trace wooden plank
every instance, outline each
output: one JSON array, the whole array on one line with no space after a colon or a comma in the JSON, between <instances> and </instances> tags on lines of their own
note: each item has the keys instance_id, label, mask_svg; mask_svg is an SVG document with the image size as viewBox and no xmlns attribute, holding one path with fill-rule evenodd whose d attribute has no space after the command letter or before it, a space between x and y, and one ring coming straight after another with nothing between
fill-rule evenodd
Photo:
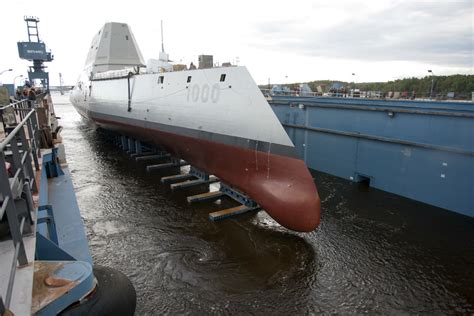
<instances>
[{"instance_id":1,"label":"wooden plank","mask_svg":"<svg viewBox=\"0 0 474 316\"><path fill-rule=\"evenodd\" d=\"M179 163L166 163L154 165L150 165L146 167L147 172L154 171L152 170L157 170L169 168L188 165L189 164L183 161Z\"/></svg>"},{"instance_id":2,"label":"wooden plank","mask_svg":"<svg viewBox=\"0 0 474 316\"><path fill-rule=\"evenodd\" d=\"M131 156L129 157L134 158L142 156L147 156L159 154L158 152L154 151L142 151L140 152L136 152L129 155Z\"/></svg>"},{"instance_id":3,"label":"wooden plank","mask_svg":"<svg viewBox=\"0 0 474 316\"><path fill-rule=\"evenodd\" d=\"M135 156L135 160L138 161L150 160L157 159L166 158L170 157L170 154L161 154L153 153L155 154L150 154L146 155L140 154L139 156Z\"/></svg>"},{"instance_id":4,"label":"wooden plank","mask_svg":"<svg viewBox=\"0 0 474 316\"><path fill-rule=\"evenodd\" d=\"M207 184L214 183L219 181L220 180L216 177L211 176L208 180L196 179L198 180L191 180L183 182L175 183L171 184L170 187L173 190L186 188L203 184Z\"/></svg>"},{"instance_id":5,"label":"wooden plank","mask_svg":"<svg viewBox=\"0 0 474 316\"><path fill-rule=\"evenodd\" d=\"M225 195L223 192L219 191L215 191L213 192L208 192L187 197L187 202L190 203L204 201L208 200L217 199Z\"/></svg>"},{"instance_id":6,"label":"wooden plank","mask_svg":"<svg viewBox=\"0 0 474 316\"><path fill-rule=\"evenodd\" d=\"M219 220L231 217L237 215L245 213L257 209L256 207L248 207L244 205L239 205L241 206L238 206L222 210L214 212L209 214L209 219L213 221Z\"/></svg>"},{"instance_id":7,"label":"wooden plank","mask_svg":"<svg viewBox=\"0 0 474 316\"><path fill-rule=\"evenodd\" d=\"M160 182L164 184L174 182L180 180L184 180L194 178L194 176L190 174L177 174L179 175L174 175L162 177Z\"/></svg>"}]
</instances>

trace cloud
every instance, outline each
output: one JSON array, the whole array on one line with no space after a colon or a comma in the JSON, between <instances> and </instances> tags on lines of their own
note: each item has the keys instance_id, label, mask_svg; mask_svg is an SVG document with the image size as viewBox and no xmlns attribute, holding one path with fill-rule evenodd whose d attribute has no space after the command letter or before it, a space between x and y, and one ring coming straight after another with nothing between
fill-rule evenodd
<instances>
[{"instance_id":1,"label":"cloud","mask_svg":"<svg viewBox=\"0 0 474 316\"><path fill-rule=\"evenodd\" d=\"M323 11L309 23L308 19L258 22L255 28L259 41L252 44L256 47L267 49L279 49L314 57L338 58L369 61L413 61L445 66L473 67L473 32L474 1L445 2L433 1L399 1L387 3L376 9L363 5L357 6L352 3L349 12L340 7L342 17L332 14L332 19L336 18L337 22L324 20L324 9L334 12L334 8L326 7L318 9ZM319 17L321 22L316 22Z\"/></svg>"},{"instance_id":2,"label":"cloud","mask_svg":"<svg viewBox=\"0 0 474 316\"><path fill-rule=\"evenodd\" d=\"M215 62L233 61L239 56L240 64L248 67L257 82L266 83L270 77L275 82L314 80L322 78L352 80L352 72L357 73L357 81L380 81L407 76L425 76L428 69L433 69L436 74L473 73L473 1L437 0L422 1L418 0L330 0L301 0L290 2L283 0L262 1L248 0L226 3L213 0L191 1L185 4L181 1L153 2L138 0L131 5L130 1L117 0L113 3L90 0L84 0L74 8L74 14L70 15L70 8L64 5L64 1L52 0L51 6L33 7L23 0L5 2L4 12L9 12L0 22L4 29L9 29L2 37L2 57L0 69L13 68L14 72L4 73L0 79L4 82L12 82L15 76L22 74L26 77L29 62L19 59L16 44L17 40L26 40L26 28L22 16L32 14L40 16L40 36L55 55L55 60L48 64L51 82L56 85L61 71L66 84L73 84L82 69L92 37L106 21L119 21L129 23L145 58L154 58L161 49L159 20L163 18L165 25L165 47L173 60L185 63L195 62L198 54L213 54ZM138 14L131 14L133 8L147 8ZM52 5L58 10L50 10Z\"/></svg>"}]
</instances>

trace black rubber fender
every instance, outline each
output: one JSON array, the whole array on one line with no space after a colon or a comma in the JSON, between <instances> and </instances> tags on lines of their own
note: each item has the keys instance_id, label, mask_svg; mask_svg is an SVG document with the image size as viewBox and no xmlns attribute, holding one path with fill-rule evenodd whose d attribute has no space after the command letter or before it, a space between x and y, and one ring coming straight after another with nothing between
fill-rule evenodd
<instances>
[{"instance_id":1,"label":"black rubber fender","mask_svg":"<svg viewBox=\"0 0 474 316\"><path fill-rule=\"evenodd\" d=\"M95 265L93 271L98 283L95 290L85 299L79 304L74 304L69 307L60 313L60 315L74 316L79 315L134 315L136 304L136 292L130 280L121 272L112 268Z\"/></svg>"}]
</instances>

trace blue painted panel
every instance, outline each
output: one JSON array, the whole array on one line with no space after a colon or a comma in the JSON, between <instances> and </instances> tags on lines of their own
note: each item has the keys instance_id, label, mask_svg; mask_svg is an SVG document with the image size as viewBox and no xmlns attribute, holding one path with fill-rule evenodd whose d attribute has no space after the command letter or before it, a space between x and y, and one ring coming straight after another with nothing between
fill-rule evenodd
<instances>
[{"instance_id":1,"label":"blue painted panel","mask_svg":"<svg viewBox=\"0 0 474 316\"><path fill-rule=\"evenodd\" d=\"M438 145L448 147L455 147L460 149L474 151L474 136L472 118L460 117L436 116L425 115L406 113L395 113L394 117L390 118L386 112L348 109L308 107L308 127L316 127L347 132L357 132L362 134L387 137L402 140L426 144ZM281 108L284 106L279 106L276 108Z\"/></svg>"},{"instance_id":2,"label":"blue painted panel","mask_svg":"<svg viewBox=\"0 0 474 316\"><path fill-rule=\"evenodd\" d=\"M36 245L35 256L35 260L56 261L76 261L76 259L59 247L54 243L45 237L41 233L37 232L36 237L37 238Z\"/></svg>"},{"instance_id":3,"label":"blue painted panel","mask_svg":"<svg viewBox=\"0 0 474 316\"><path fill-rule=\"evenodd\" d=\"M78 260L87 262L93 264L80 212L75 195L75 193L70 174L68 169L64 169L64 175L54 178L49 179L49 203L53 208L53 212L56 225L59 242L58 246Z\"/></svg>"},{"instance_id":4,"label":"blue painted panel","mask_svg":"<svg viewBox=\"0 0 474 316\"><path fill-rule=\"evenodd\" d=\"M304 157L304 147L305 139L304 130L292 128L285 128L285 129L290 139L293 143L295 146L297 154L303 159Z\"/></svg>"},{"instance_id":5,"label":"blue painted panel","mask_svg":"<svg viewBox=\"0 0 474 316\"><path fill-rule=\"evenodd\" d=\"M293 107L293 111L291 113L289 121L290 124L299 125L303 125L305 124L306 116L306 112L304 109L294 108Z\"/></svg>"},{"instance_id":6,"label":"blue painted panel","mask_svg":"<svg viewBox=\"0 0 474 316\"><path fill-rule=\"evenodd\" d=\"M457 102L435 101L425 100L421 101L417 100L392 100L376 99L354 98L312 97L277 96L273 96L270 103L274 103L278 102L285 103L293 103L297 104L301 103L305 104L310 103L315 103L339 105L352 105L376 107L383 107L397 109L395 108L404 109L417 109L442 111L473 112L474 110L474 102Z\"/></svg>"},{"instance_id":7,"label":"blue painted panel","mask_svg":"<svg viewBox=\"0 0 474 316\"><path fill-rule=\"evenodd\" d=\"M352 138L348 137L324 133L320 133L311 131L308 134L307 157L306 163L310 168L335 175L344 178L349 179L354 173L356 146L356 142Z\"/></svg>"},{"instance_id":8,"label":"blue painted panel","mask_svg":"<svg viewBox=\"0 0 474 316\"><path fill-rule=\"evenodd\" d=\"M362 119L358 115L358 111L354 110L350 110L340 111L339 109L329 108L324 108L308 107L309 114L308 115L308 127L316 127L328 129L336 129L342 131L346 131L350 132L357 131L358 127L362 123L358 122Z\"/></svg>"},{"instance_id":9,"label":"blue painted panel","mask_svg":"<svg viewBox=\"0 0 474 316\"><path fill-rule=\"evenodd\" d=\"M392 144L389 145L372 141L363 140L359 141L356 172L371 177L371 186L444 208L451 209L463 214L473 216L474 204L474 178L473 159L462 155L437 151L423 148L417 148Z\"/></svg>"},{"instance_id":10,"label":"blue painted panel","mask_svg":"<svg viewBox=\"0 0 474 316\"><path fill-rule=\"evenodd\" d=\"M470 151L474 151L474 133L473 118L457 117L456 118L450 117L431 116L426 119L427 125L427 143L436 143L451 147L455 147Z\"/></svg>"},{"instance_id":11,"label":"blue painted panel","mask_svg":"<svg viewBox=\"0 0 474 316\"><path fill-rule=\"evenodd\" d=\"M30 60L48 60L48 54L46 51L46 47L44 43L30 42L18 42L17 45L19 53L20 58Z\"/></svg>"}]
</instances>

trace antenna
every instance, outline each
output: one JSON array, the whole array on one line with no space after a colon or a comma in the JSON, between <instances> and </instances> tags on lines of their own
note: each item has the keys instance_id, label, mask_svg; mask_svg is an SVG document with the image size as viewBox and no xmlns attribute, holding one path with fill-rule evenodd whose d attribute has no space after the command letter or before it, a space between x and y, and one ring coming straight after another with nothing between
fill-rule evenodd
<instances>
[{"instance_id":1,"label":"antenna","mask_svg":"<svg viewBox=\"0 0 474 316\"><path fill-rule=\"evenodd\" d=\"M60 88L59 86L60 94L63 95L64 95L63 86L63 82L62 73L59 73L59 78Z\"/></svg>"},{"instance_id":2,"label":"antenna","mask_svg":"<svg viewBox=\"0 0 474 316\"><path fill-rule=\"evenodd\" d=\"M162 52L164 52L164 47L163 32L163 20L161 20L161 36L162 48Z\"/></svg>"}]
</instances>

